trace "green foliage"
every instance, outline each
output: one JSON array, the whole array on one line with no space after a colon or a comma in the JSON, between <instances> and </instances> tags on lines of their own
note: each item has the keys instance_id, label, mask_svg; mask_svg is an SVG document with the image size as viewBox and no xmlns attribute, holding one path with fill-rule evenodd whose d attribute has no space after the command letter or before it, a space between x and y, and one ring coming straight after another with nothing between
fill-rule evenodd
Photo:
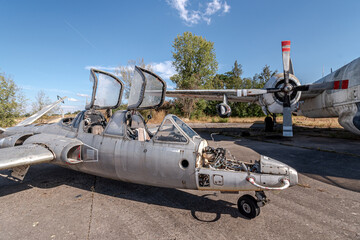
<instances>
[{"instance_id":1,"label":"green foliage","mask_svg":"<svg viewBox=\"0 0 360 240\"><path fill-rule=\"evenodd\" d=\"M189 32L184 32L183 35L178 35L173 42L174 51L172 52L174 60L173 65L177 73L170 78L177 86L177 89L197 89L207 85L208 83L213 77L217 70L218 66L214 49L214 43L207 40L201 36L197 36ZM195 100L191 99L183 99L182 102L183 110L189 118L191 112L192 114ZM194 113L196 115L199 113Z\"/></svg>"},{"instance_id":2,"label":"green foliage","mask_svg":"<svg viewBox=\"0 0 360 240\"><path fill-rule=\"evenodd\" d=\"M270 70L270 66L266 65L263 67L262 72L259 74L255 74L254 78L253 76L253 81L257 83L257 86L255 87L262 88L263 88L266 82L272 77L277 74L277 70L273 71Z\"/></svg>"},{"instance_id":3,"label":"green foliage","mask_svg":"<svg viewBox=\"0 0 360 240\"><path fill-rule=\"evenodd\" d=\"M9 127L15 123L15 118L18 117L23 110L25 100L20 90L16 85L13 80L5 76L4 74L0 73L0 127Z\"/></svg>"},{"instance_id":4,"label":"green foliage","mask_svg":"<svg viewBox=\"0 0 360 240\"><path fill-rule=\"evenodd\" d=\"M278 72L276 71L271 71L269 66L265 65L262 70L259 74L255 74L253 78L242 77L242 66L235 60L233 68L229 71L223 74L217 74L211 79L206 82L204 88L209 89L240 89L259 88L263 88L265 83L273 76ZM241 117L258 117L265 116L260 106L254 103L229 102L229 106L231 107L232 111L232 116ZM190 118L199 118L205 116L217 116L216 105L219 104L219 101L213 101L199 100L195 105L190 115ZM182 111L176 111L174 110L173 114L183 115ZM219 122L225 122L225 120L219 120L213 118L212 121ZM174 109L177 109L177 106L174 106Z\"/></svg>"},{"instance_id":5,"label":"green foliage","mask_svg":"<svg viewBox=\"0 0 360 240\"><path fill-rule=\"evenodd\" d=\"M113 115L116 111L121 110L126 110L127 108L127 104L121 104L118 108L114 109L112 109L112 110Z\"/></svg>"},{"instance_id":6,"label":"green foliage","mask_svg":"<svg viewBox=\"0 0 360 240\"><path fill-rule=\"evenodd\" d=\"M82 111L78 110L76 112L75 110L72 114L76 115Z\"/></svg>"},{"instance_id":7,"label":"green foliage","mask_svg":"<svg viewBox=\"0 0 360 240\"><path fill-rule=\"evenodd\" d=\"M195 89L204 84L216 73L218 66L214 49L214 43L207 40L201 36L197 36L189 32L184 32L182 36L178 35L175 39L173 44L174 52L172 52L174 60L173 65L178 73L170 78L177 85L178 89Z\"/></svg>"},{"instance_id":8,"label":"green foliage","mask_svg":"<svg viewBox=\"0 0 360 240\"><path fill-rule=\"evenodd\" d=\"M244 78L242 80L239 76L239 80L232 85L228 84L229 87L238 89L241 88L263 88L265 83L273 76L278 72L276 71L271 71L269 66L266 64L261 73L257 74L252 78ZM258 117L265 116L260 106L254 103L243 103L231 102L229 104L232 110L232 116L245 117ZM230 79L235 77L233 74L237 64L236 60L233 69L231 72L226 73ZM230 80L231 83L235 81ZM240 67L241 70L241 64Z\"/></svg>"},{"instance_id":9,"label":"green foliage","mask_svg":"<svg viewBox=\"0 0 360 240\"><path fill-rule=\"evenodd\" d=\"M32 112L33 114L36 113L42 109L46 106L50 104L51 104L51 102L49 98L43 90L40 90L37 94L35 98L35 102L32 103Z\"/></svg>"},{"instance_id":10,"label":"green foliage","mask_svg":"<svg viewBox=\"0 0 360 240\"><path fill-rule=\"evenodd\" d=\"M202 99L200 100L195 103L195 107L193 112L191 112L190 117L190 119L198 119L205 116L204 109L206 109L207 105L207 101Z\"/></svg>"}]
</instances>

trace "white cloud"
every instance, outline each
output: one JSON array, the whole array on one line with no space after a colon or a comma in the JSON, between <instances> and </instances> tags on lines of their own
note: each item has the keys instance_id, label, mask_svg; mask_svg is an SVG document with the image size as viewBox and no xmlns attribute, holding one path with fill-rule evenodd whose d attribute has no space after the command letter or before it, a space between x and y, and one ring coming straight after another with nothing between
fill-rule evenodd
<instances>
[{"instance_id":1,"label":"white cloud","mask_svg":"<svg viewBox=\"0 0 360 240\"><path fill-rule=\"evenodd\" d=\"M89 97L90 97L88 94L78 93L75 95L82 97L86 97L84 98Z\"/></svg>"},{"instance_id":2,"label":"white cloud","mask_svg":"<svg viewBox=\"0 0 360 240\"><path fill-rule=\"evenodd\" d=\"M73 98L67 98L68 101L74 102L78 102L80 100Z\"/></svg>"},{"instance_id":3,"label":"white cloud","mask_svg":"<svg viewBox=\"0 0 360 240\"><path fill-rule=\"evenodd\" d=\"M90 70L91 68L100 70L109 71L114 71L118 68L117 67L111 66L102 66L96 65L94 66L85 66L86 71L87 70Z\"/></svg>"},{"instance_id":4,"label":"white cloud","mask_svg":"<svg viewBox=\"0 0 360 240\"><path fill-rule=\"evenodd\" d=\"M76 111L83 110L83 107L82 106L68 105L60 105L60 107L63 111L65 113L71 112L71 113Z\"/></svg>"},{"instance_id":5,"label":"white cloud","mask_svg":"<svg viewBox=\"0 0 360 240\"><path fill-rule=\"evenodd\" d=\"M222 10L222 13L228 13L230 10L230 5L228 5L226 1L220 0L213 0L207 3L206 5L206 9L193 10L189 9L188 10L189 0L167 0L167 1L169 5L177 10L181 19L185 21L186 24L190 26L193 25L200 23L201 21L205 21L208 24L212 23L211 22L211 17L216 13ZM201 4L199 8L201 8Z\"/></svg>"},{"instance_id":6,"label":"white cloud","mask_svg":"<svg viewBox=\"0 0 360 240\"><path fill-rule=\"evenodd\" d=\"M168 79L173 75L177 73L172 65L172 61L165 61L163 62L157 62L159 63L154 62L149 64L150 65L152 70L162 78L164 79ZM134 71L134 66L128 65L124 66L120 66L116 67L115 66L113 70L117 69L123 68L130 71ZM110 67L96 66L97 69L103 69L101 70L107 69L111 70L113 69L108 68ZM78 96L83 97L89 97L89 95L77 93ZM113 72L114 75L121 77L121 75ZM89 66L85 67L88 68L92 68Z\"/></svg>"},{"instance_id":7,"label":"white cloud","mask_svg":"<svg viewBox=\"0 0 360 240\"><path fill-rule=\"evenodd\" d=\"M163 61L165 62L156 63L152 63L149 65L151 65L154 72L158 74L161 78L166 79L168 79L175 74L176 74L176 72L173 66L171 61Z\"/></svg>"},{"instance_id":8,"label":"white cloud","mask_svg":"<svg viewBox=\"0 0 360 240\"><path fill-rule=\"evenodd\" d=\"M168 0L168 3L179 12L180 18L184 20L187 24L192 25L199 23L200 19L201 21L201 16L199 11L190 10L190 11L186 9L188 0Z\"/></svg>"},{"instance_id":9,"label":"white cloud","mask_svg":"<svg viewBox=\"0 0 360 240\"><path fill-rule=\"evenodd\" d=\"M167 89L174 90L176 89L176 85L169 80L166 81L167 87Z\"/></svg>"},{"instance_id":10,"label":"white cloud","mask_svg":"<svg viewBox=\"0 0 360 240\"><path fill-rule=\"evenodd\" d=\"M217 0L213 0L213 2L208 3L207 6L205 13L205 15L209 15L210 16L214 14L219 11L222 7L222 4Z\"/></svg>"},{"instance_id":11,"label":"white cloud","mask_svg":"<svg viewBox=\"0 0 360 240\"><path fill-rule=\"evenodd\" d=\"M231 7L230 8L230 4L229 6L226 1L225 1L223 5L223 13L228 13L229 12Z\"/></svg>"}]
</instances>

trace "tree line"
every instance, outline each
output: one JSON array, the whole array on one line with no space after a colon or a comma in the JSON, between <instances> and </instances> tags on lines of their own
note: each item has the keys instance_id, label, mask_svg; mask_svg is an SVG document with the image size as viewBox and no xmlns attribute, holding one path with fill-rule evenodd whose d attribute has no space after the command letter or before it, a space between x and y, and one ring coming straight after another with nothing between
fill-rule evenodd
<instances>
[{"instance_id":1,"label":"tree line","mask_svg":"<svg viewBox=\"0 0 360 240\"><path fill-rule=\"evenodd\" d=\"M172 45L173 65L177 73L169 79L176 84L176 89L233 89L262 88L264 85L278 71L272 71L268 65L265 65L260 73L256 74L252 77L243 77L242 65L235 60L234 64L230 70L224 73L217 74L218 64L213 42L206 40L203 36L198 36L190 32L184 32L183 34L176 37ZM22 115L29 116L30 113L24 113L26 100L20 90L12 79L3 73L0 73L0 127L7 127L13 125L16 118ZM207 116L216 116L216 106L219 102L215 101L188 99L174 99L165 103L161 109L174 114L192 119ZM232 110L232 116L245 117L260 116L264 116L260 106L256 104L230 102L229 104ZM151 71L153 66L145 64L144 59L137 60L139 61L130 60L127 67L119 67L115 72L127 85L125 96L127 96L133 75L132 67L138 65ZM37 111L51 102L43 91L40 91L32 105L32 113ZM118 109L124 109L127 105L123 105Z\"/></svg>"},{"instance_id":2,"label":"tree line","mask_svg":"<svg viewBox=\"0 0 360 240\"><path fill-rule=\"evenodd\" d=\"M243 72L242 65L235 60L233 67L229 71L222 74L216 74L218 69L218 65L214 48L214 43L205 39L201 36L197 36L189 32L184 32L183 34L176 37L173 43L173 65L177 73L169 79L176 84L176 89L235 89L258 88L262 88L269 79L277 73L277 71L272 71L268 65L265 65L259 74L255 74L252 78L246 77L242 77ZM175 114L190 118L197 118L209 115L213 116L216 115L216 105L220 102L214 101L187 99L177 99L172 102L172 109ZM255 104L231 102L229 104L232 109L232 116L244 117L259 116L264 116L260 106Z\"/></svg>"}]
</instances>

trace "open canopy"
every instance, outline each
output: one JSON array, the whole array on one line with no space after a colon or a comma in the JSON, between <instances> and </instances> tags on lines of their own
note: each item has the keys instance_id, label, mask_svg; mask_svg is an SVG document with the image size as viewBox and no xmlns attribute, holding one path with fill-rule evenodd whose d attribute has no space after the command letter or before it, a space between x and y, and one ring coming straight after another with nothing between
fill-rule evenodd
<instances>
[{"instance_id":1,"label":"open canopy","mask_svg":"<svg viewBox=\"0 0 360 240\"><path fill-rule=\"evenodd\" d=\"M160 77L153 73L145 69L136 66L135 69L134 78L132 79L129 97L128 102L128 110L135 110L157 108L163 104L165 96L166 87L166 83Z\"/></svg>"},{"instance_id":2,"label":"open canopy","mask_svg":"<svg viewBox=\"0 0 360 240\"><path fill-rule=\"evenodd\" d=\"M118 78L111 74L100 70L92 69L90 71L90 79L93 83L93 91L91 101L86 107L86 109L107 109L109 108L114 109L120 106L123 89L124 84Z\"/></svg>"}]
</instances>

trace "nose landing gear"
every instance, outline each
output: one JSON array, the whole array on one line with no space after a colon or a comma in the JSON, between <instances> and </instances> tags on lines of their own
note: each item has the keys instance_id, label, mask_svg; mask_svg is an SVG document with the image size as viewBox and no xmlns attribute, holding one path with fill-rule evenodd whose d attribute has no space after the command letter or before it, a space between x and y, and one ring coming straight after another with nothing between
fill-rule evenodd
<instances>
[{"instance_id":1,"label":"nose landing gear","mask_svg":"<svg viewBox=\"0 0 360 240\"><path fill-rule=\"evenodd\" d=\"M262 191L256 191L255 195L257 199L256 199L250 195L244 195L238 199L238 204L237 202L239 212L244 216L250 219L254 218L260 214L260 207L262 207L267 203L269 202L266 197L264 192Z\"/></svg>"}]
</instances>

